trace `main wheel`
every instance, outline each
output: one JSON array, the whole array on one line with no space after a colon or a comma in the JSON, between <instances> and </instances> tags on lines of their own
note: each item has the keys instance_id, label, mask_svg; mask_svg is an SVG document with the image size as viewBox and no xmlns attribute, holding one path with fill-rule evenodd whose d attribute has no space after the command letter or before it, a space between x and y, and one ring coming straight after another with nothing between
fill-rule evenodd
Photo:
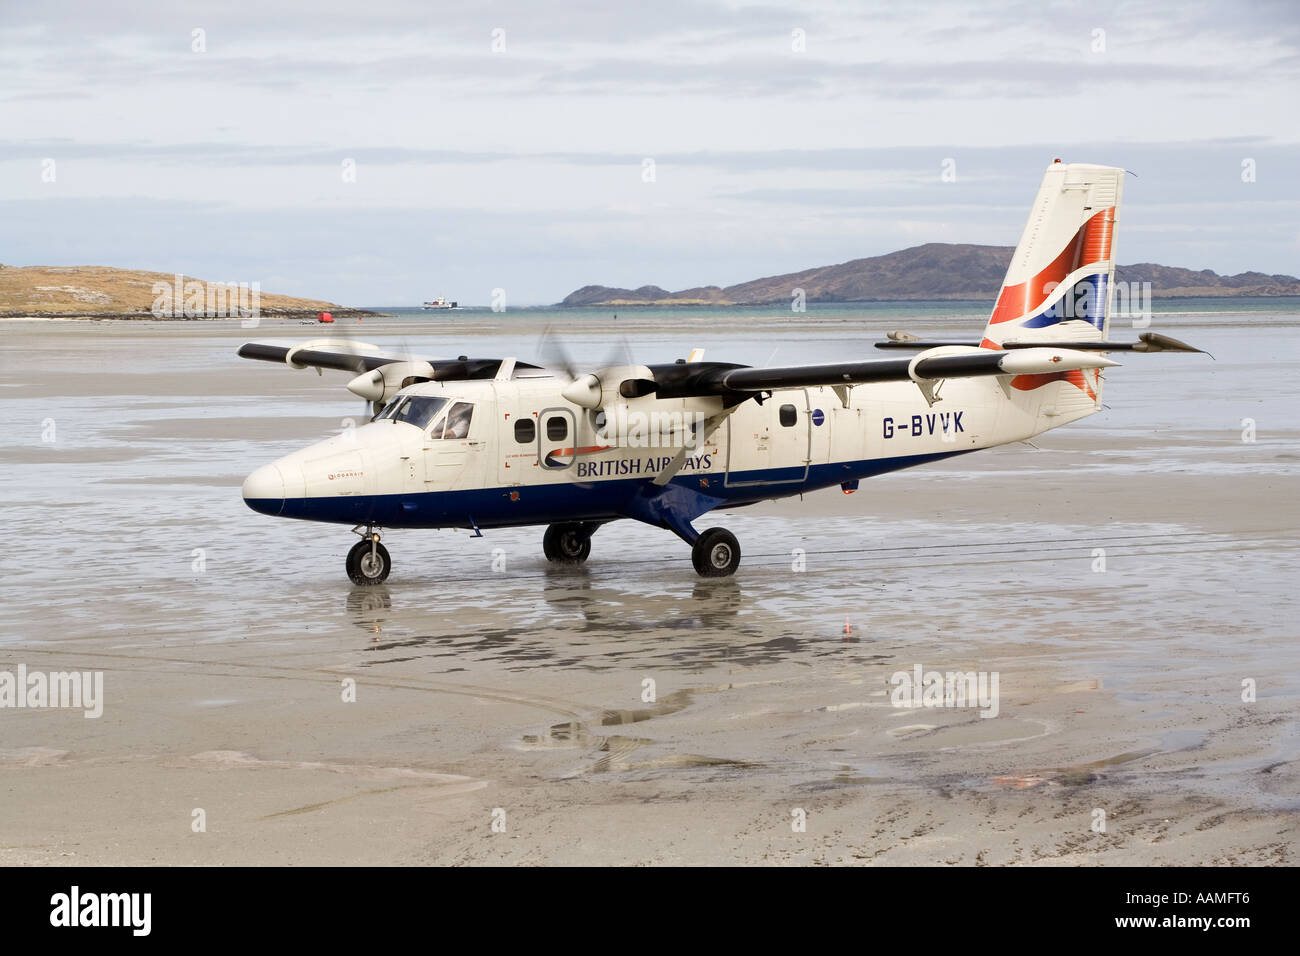
<instances>
[{"instance_id":1,"label":"main wheel","mask_svg":"<svg viewBox=\"0 0 1300 956\"><path fill-rule=\"evenodd\" d=\"M548 526L543 539L543 552L548 561L563 563L581 563L587 559L591 550L591 536L578 523L570 524L553 524Z\"/></svg>"},{"instance_id":2,"label":"main wheel","mask_svg":"<svg viewBox=\"0 0 1300 956\"><path fill-rule=\"evenodd\" d=\"M741 552L737 539L727 530L720 528L712 528L703 532L692 547L692 561L698 574L708 577L721 577L733 575L740 562Z\"/></svg>"},{"instance_id":3,"label":"main wheel","mask_svg":"<svg viewBox=\"0 0 1300 956\"><path fill-rule=\"evenodd\" d=\"M376 585L385 581L391 568L391 561L389 553L383 545L376 542L372 548L372 542L368 539L363 539L353 546L347 555L346 566L348 576L357 585Z\"/></svg>"}]
</instances>

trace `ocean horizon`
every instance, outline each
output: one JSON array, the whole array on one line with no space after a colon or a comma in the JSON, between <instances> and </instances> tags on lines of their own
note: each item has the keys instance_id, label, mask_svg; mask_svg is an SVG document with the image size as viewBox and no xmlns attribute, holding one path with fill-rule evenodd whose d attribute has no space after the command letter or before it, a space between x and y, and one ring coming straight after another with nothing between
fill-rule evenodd
<instances>
[{"instance_id":1,"label":"ocean horizon","mask_svg":"<svg viewBox=\"0 0 1300 956\"><path fill-rule=\"evenodd\" d=\"M489 305L465 305L453 310L425 310L419 306L365 305L353 307L399 318L416 316L425 319L442 315L450 317L473 313L505 316L513 312L526 313L531 317L543 315L558 318L571 317L578 320L603 319L622 314L630 318L671 317L685 315L696 317L715 315L733 320L748 314L765 318L796 318L800 315L823 319L894 315L902 317L933 318L986 317L993 307L993 299L877 300L855 302L807 303L805 312L795 312L786 304L756 305L688 305L566 306L558 304L509 306L497 313ZM1300 313L1300 296L1206 296L1198 297L1152 298L1152 314L1228 315L1262 313Z\"/></svg>"}]
</instances>

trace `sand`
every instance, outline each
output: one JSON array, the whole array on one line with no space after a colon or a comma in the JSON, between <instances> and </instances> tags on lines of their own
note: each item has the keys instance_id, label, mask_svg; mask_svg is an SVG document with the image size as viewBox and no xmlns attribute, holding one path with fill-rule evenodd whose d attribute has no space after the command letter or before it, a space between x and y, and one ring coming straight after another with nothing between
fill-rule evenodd
<instances>
[{"instance_id":1,"label":"sand","mask_svg":"<svg viewBox=\"0 0 1300 956\"><path fill-rule=\"evenodd\" d=\"M327 434L361 409L342 381L236 359L238 323L18 323L0 329L0 511L12 531L0 591L0 669L103 671L104 716L59 709L0 709L0 862L11 864L846 864L935 865L1295 864L1300 802L1297 720L1297 441L1292 383L1298 329L1268 329L1269 345L1234 348L1235 330L1205 326L1219 362L1184 356L1133 357L1107 384L1112 411L1034 441L867 481L856 495L825 493L716 515L739 536L746 556L734 580L697 580L685 549L667 533L621 522L601 530L583 569L555 571L541 557L541 528L488 534L389 532L395 572L382 588L353 588L342 572L348 529L270 519L247 510L237 489L255 466ZM890 677L915 667L998 674L999 710L893 707ZM367 327L367 338L442 341L480 352L533 333L470 324L459 333L438 325ZM690 347L686 321L656 333ZM1239 420L1257 420L1257 441L1241 442ZM287 322L255 336L304 337ZM1242 680L1254 680L1258 699L1242 702ZM492 573L493 549L504 551L506 571Z\"/></svg>"}]
</instances>

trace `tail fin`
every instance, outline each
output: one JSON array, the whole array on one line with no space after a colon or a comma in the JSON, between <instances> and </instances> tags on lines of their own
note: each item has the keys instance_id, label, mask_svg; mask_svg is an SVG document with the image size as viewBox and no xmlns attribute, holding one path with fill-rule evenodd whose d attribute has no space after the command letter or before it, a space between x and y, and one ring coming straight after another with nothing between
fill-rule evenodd
<instances>
[{"instance_id":1,"label":"tail fin","mask_svg":"<svg viewBox=\"0 0 1300 956\"><path fill-rule=\"evenodd\" d=\"M1067 340L1080 341L1106 339L1114 271L1114 234L1121 198L1124 171L1120 168L1083 164L1065 164L1057 160L1047 168L1024 230L1015 251L981 343L984 348L999 349L1004 341Z\"/></svg>"}]
</instances>

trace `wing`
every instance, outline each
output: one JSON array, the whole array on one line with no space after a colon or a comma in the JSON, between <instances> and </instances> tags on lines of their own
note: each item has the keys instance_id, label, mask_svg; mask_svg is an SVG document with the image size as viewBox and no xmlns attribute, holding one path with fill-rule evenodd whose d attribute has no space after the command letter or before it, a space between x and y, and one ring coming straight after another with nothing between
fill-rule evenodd
<instances>
[{"instance_id":1,"label":"wing","mask_svg":"<svg viewBox=\"0 0 1300 956\"><path fill-rule=\"evenodd\" d=\"M463 356L453 359L416 359L379 355L375 346L340 340L311 341L291 347L257 343L245 343L238 351L239 357L286 364L298 369L310 367L351 372L355 375L373 371L386 365L398 363L420 363L429 365L432 373L423 377L434 380L476 379L494 378L505 359L473 359ZM539 368L527 363L515 362L515 368ZM334 349L321 349L318 345L331 345ZM345 350L335 350L340 345Z\"/></svg>"},{"instance_id":2,"label":"wing","mask_svg":"<svg viewBox=\"0 0 1300 956\"><path fill-rule=\"evenodd\" d=\"M755 368L711 363L647 366L654 382L636 382L638 393L654 392L660 399L702 396L722 396L738 401L778 389L823 386L842 386L878 382L905 381L925 382L950 378L1047 373L1105 367L1120 364L1092 352L1065 348L1037 347L1009 351L985 349L964 345L933 347L914 357L774 368ZM625 397L635 397L623 388Z\"/></svg>"},{"instance_id":3,"label":"wing","mask_svg":"<svg viewBox=\"0 0 1300 956\"><path fill-rule=\"evenodd\" d=\"M378 408L389 401L403 388L419 382L488 379L499 376L510 377L519 369L536 369L540 367L512 359L472 359L464 355L454 359L416 359L381 355L377 346L366 343L335 339L310 341L289 347L259 343L245 343L238 351L239 357L286 364L296 369L312 368L351 372L355 376L346 386L349 391Z\"/></svg>"}]
</instances>

